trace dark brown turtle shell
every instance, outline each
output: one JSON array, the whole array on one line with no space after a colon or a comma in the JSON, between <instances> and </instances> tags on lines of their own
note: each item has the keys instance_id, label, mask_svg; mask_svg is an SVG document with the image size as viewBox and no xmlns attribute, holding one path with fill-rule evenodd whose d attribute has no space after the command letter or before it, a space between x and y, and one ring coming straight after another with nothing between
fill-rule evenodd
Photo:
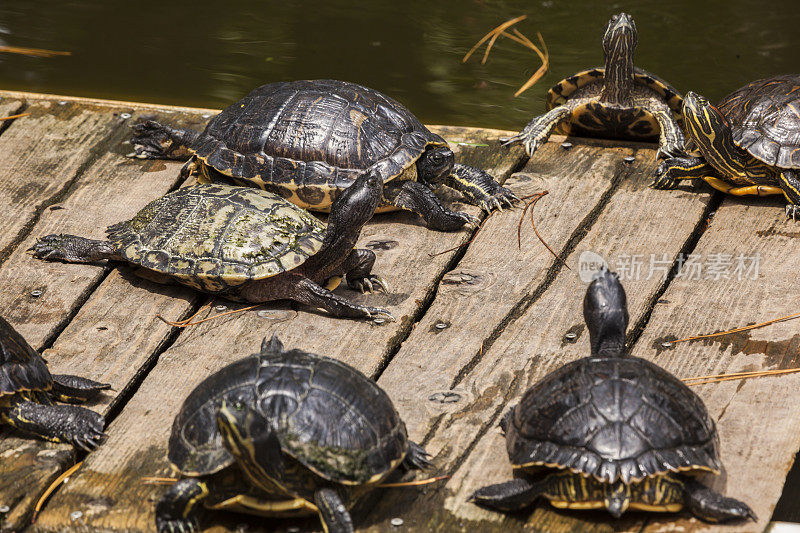
<instances>
[{"instance_id":1,"label":"dark brown turtle shell","mask_svg":"<svg viewBox=\"0 0 800 533\"><path fill-rule=\"evenodd\" d=\"M323 478L343 484L363 484L377 482L401 463L406 456L409 446L405 427L388 396L375 382L351 367L333 359L297 350L278 353L257 354L231 364L205 380L188 396L174 422L169 445L169 459L183 475L200 476L215 473L232 464L234 460L223 444L216 422L216 414L223 401L230 403L239 401L255 409L271 422L277 433L283 451Z\"/></svg>"},{"instance_id":2,"label":"dark brown turtle shell","mask_svg":"<svg viewBox=\"0 0 800 533\"><path fill-rule=\"evenodd\" d=\"M396 101L372 89L348 82L333 80L302 80L262 85L211 119L205 130L190 147L190 151L209 166L225 175L263 187L272 185L299 194L300 205L316 206L330 204L332 191L345 189L364 169L375 166L384 182L398 177L415 162L429 145L448 145L441 137L432 133L407 109Z\"/></svg>"},{"instance_id":3,"label":"dark brown turtle shell","mask_svg":"<svg viewBox=\"0 0 800 533\"><path fill-rule=\"evenodd\" d=\"M527 391L520 403L504 419L509 457L515 468L544 467L566 469L610 483L620 479L627 483L670 471L704 471L719 472L718 439L714 423L700 398L677 378L649 361L634 357L588 357L571 362L548 375Z\"/></svg>"},{"instance_id":4,"label":"dark brown turtle shell","mask_svg":"<svg viewBox=\"0 0 800 533\"><path fill-rule=\"evenodd\" d=\"M52 389L53 380L45 361L40 355L4 318L0 317L0 397L28 391L42 391Z\"/></svg>"},{"instance_id":5,"label":"dark brown turtle shell","mask_svg":"<svg viewBox=\"0 0 800 533\"><path fill-rule=\"evenodd\" d=\"M721 101L718 107L730 124L734 143L764 163L782 168L800 168L800 75L783 75L752 82L734 92Z\"/></svg>"}]
</instances>

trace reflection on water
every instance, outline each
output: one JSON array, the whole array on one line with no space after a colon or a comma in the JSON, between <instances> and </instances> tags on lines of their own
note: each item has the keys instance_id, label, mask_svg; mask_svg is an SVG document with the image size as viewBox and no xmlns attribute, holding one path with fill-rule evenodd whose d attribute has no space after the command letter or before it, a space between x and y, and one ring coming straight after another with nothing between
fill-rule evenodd
<instances>
[{"instance_id":1,"label":"reflection on water","mask_svg":"<svg viewBox=\"0 0 800 533\"><path fill-rule=\"evenodd\" d=\"M756 78L779 73L800 72L800 1L772 0L766 10L758 3L742 0L700 2L696 0L596 2L592 0L422 1L357 3L334 0L259 2L198 0L194 2L55 0L4 0L0 5L0 45L72 51L70 57L36 58L0 54L2 88L218 108L228 105L256 86L270 81L328 77L355 81L381 90L403 102L426 122L518 128L543 110L545 90L558 80L577 71L603 63L600 41L605 23L612 13L624 10L634 15L640 35L635 64L666 78L681 91L696 90L715 100ZM527 13L528 17L518 28L531 37L541 30L551 52L551 70L537 85L515 100L513 93L540 65L533 52L505 39L498 41L487 65L480 65L478 55L465 65L459 60L478 38L505 19Z\"/></svg>"}]
</instances>

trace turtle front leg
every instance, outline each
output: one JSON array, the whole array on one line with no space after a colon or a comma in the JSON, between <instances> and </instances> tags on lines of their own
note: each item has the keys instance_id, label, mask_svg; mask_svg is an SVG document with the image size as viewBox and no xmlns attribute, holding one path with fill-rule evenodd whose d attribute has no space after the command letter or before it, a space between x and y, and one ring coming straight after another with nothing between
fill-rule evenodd
<instances>
[{"instance_id":1,"label":"turtle front leg","mask_svg":"<svg viewBox=\"0 0 800 533\"><path fill-rule=\"evenodd\" d=\"M103 390L107 390L111 388L110 384L101 383L83 377L68 375L53 375L53 388L49 391L51 396L55 399L67 403L82 403L94 398Z\"/></svg>"},{"instance_id":2,"label":"turtle front leg","mask_svg":"<svg viewBox=\"0 0 800 533\"><path fill-rule=\"evenodd\" d=\"M660 163L650 187L657 189L668 190L676 188L681 180L696 179L701 179L705 177L717 175L715 169L701 157L672 157L664 160Z\"/></svg>"},{"instance_id":3,"label":"turtle front leg","mask_svg":"<svg viewBox=\"0 0 800 533\"><path fill-rule=\"evenodd\" d=\"M75 263L90 263L101 260L108 259L122 260L109 241L94 240L66 234L51 234L40 238L29 250L35 258L51 261L59 261Z\"/></svg>"},{"instance_id":4,"label":"turtle front leg","mask_svg":"<svg viewBox=\"0 0 800 533\"><path fill-rule=\"evenodd\" d=\"M783 169L779 176L779 180L781 188L788 202L786 206L786 218L790 218L793 220L800 218L800 180L796 171L788 169Z\"/></svg>"},{"instance_id":5,"label":"turtle front leg","mask_svg":"<svg viewBox=\"0 0 800 533\"><path fill-rule=\"evenodd\" d=\"M705 521L714 523L718 522L749 519L757 522L757 517L746 504L735 499L723 496L695 480L687 478L684 484L685 496L685 504L695 516Z\"/></svg>"},{"instance_id":6,"label":"turtle front leg","mask_svg":"<svg viewBox=\"0 0 800 533\"><path fill-rule=\"evenodd\" d=\"M543 482L535 483L523 478L518 478L510 481L481 488L476 491L468 499L481 506L487 507L506 512L519 510L529 506L545 493L547 477Z\"/></svg>"},{"instance_id":7,"label":"turtle front leg","mask_svg":"<svg viewBox=\"0 0 800 533\"><path fill-rule=\"evenodd\" d=\"M441 231L456 231L468 223L476 227L479 223L478 219L466 213L451 211L443 205L430 188L416 181L403 181L399 183L390 182L384 186L384 197L390 203L400 208L414 212L422 216L429 228Z\"/></svg>"},{"instance_id":8,"label":"turtle front leg","mask_svg":"<svg viewBox=\"0 0 800 533\"><path fill-rule=\"evenodd\" d=\"M328 488L324 488L316 491L314 495L314 500L318 509L323 528L326 533L354 533L354 527L352 519L344 503L338 493L332 489Z\"/></svg>"},{"instance_id":9,"label":"turtle front leg","mask_svg":"<svg viewBox=\"0 0 800 533\"><path fill-rule=\"evenodd\" d=\"M527 154L532 157L538 148L545 143L551 134L553 129L562 121L568 118L572 115L574 104L568 101L563 105L556 107L543 115L536 117L528 123L523 130L516 135L509 138L501 139L504 145L520 142L524 144Z\"/></svg>"},{"instance_id":10,"label":"turtle front leg","mask_svg":"<svg viewBox=\"0 0 800 533\"><path fill-rule=\"evenodd\" d=\"M357 290L363 293L371 293L377 289L381 290L385 293L388 293L388 283L381 277L371 273L376 259L374 251L363 249L354 249L350 254L342 266L341 274L346 274L346 280L349 288L353 290Z\"/></svg>"},{"instance_id":11,"label":"turtle front leg","mask_svg":"<svg viewBox=\"0 0 800 533\"><path fill-rule=\"evenodd\" d=\"M512 207L514 201L519 200L513 192L499 184L491 175L484 171L476 168L455 163L452 174L446 179L445 184L461 192L471 204L478 206L488 213L495 208L501 210L504 206Z\"/></svg>"},{"instance_id":12,"label":"turtle front leg","mask_svg":"<svg viewBox=\"0 0 800 533\"><path fill-rule=\"evenodd\" d=\"M69 443L83 450L90 451L96 449L105 435L104 431L105 421L103 416L90 410L78 406L46 405L14 397L4 407L0 407L0 420L18 429L35 435L53 442Z\"/></svg>"},{"instance_id":13,"label":"turtle front leg","mask_svg":"<svg viewBox=\"0 0 800 533\"><path fill-rule=\"evenodd\" d=\"M669 107L665 102L657 98L653 97L649 101L647 105L660 127L660 134L659 147L657 158L665 159L685 156L685 137L680 127L675 120Z\"/></svg>"},{"instance_id":14,"label":"turtle front leg","mask_svg":"<svg viewBox=\"0 0 800 533\"><path fill-rule=\"evenodd\" d=\"M159 533L189 533L198 529L198 516L202 500L206 498L210 492L206 483L195 478L187 478L179 481L170 487L157 504L155 514L156 526Z\"/></svg>"},{"instance_id":15,"label":"turtle front leg","mask_svg":"<svg viewBox=\"0 0 800 533\"><path fill-rule=\"evenodd\" d=\"M197 139L200 133L190 130L183 130L169 127L152 120L148 120L133 125L132 129L134 134L130 141L135 151L128 156L144 159L160 159L185 160L189 158L191 154L187 149L188 145Z\"/></svg>"},{"instance_id":16,"label":"turtle front leg","mask_svg":"<svg viewBox=\"0 0 800 533\"><path fill-rule=\"evenodd\" d=\"M430 460L430 454L420 445L409 440L407 453L403 461L402 465L405 470L421 469L425 469L431 466Z\"/></svg>"}]
</instances>

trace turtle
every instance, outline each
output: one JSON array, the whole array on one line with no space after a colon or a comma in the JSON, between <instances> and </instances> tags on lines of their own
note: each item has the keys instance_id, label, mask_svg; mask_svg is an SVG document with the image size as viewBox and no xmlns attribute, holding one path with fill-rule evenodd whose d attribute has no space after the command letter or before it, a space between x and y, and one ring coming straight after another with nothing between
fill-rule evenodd
<instances>
[{"instance_id":1,"label":"turtle","mask_svg":"<svg viewBox=\"0 0 800 533\"><path fill-rule=\"evenodd\" d=\"M508 456L518 477L511 481L480 488L471 497L479 505L506 511L520 510L542 497L558 508L581 509L605 509L618 519L627 509L675 513L686 507L698 518L711 522L748 519L756 520L756 516L746 504L718 493L698 481L695 476L705 473L720 474L718 434L701 398L673 375L649 361L628 354L624 345L628 318L625 292L616 274L602 268L589 286L584 301L584 316L590 336L591 355L571 362L551 372L525 392L520 402L503 417L501 427L505 433Z\"/></svg>"},{"instance_id":2,"label":"turtle","mask_svg":"<svg viewBox=\"0 0 800 533\"><path fill-rule=\"evenodd\" d=\"M782 194L787 201L786 216L797 221L800 210L800 75L781 75L752 82L728 95L715 107L705 98L693 92L687 93L683 108L683 116L690 142L701 155L670 158L661 162L651 187L659 189L674 189L682 179L702 179L714 188L736 196L755 195L760 196Z\"/></svg>"},{"instance_id":3,"label":"turtle","mask_svg":"<svg viewBox=\"0 0 800 533\"><path fill-rule=\"evenodd\" d=\"M107 259L127 262L144 268L137 273L154 281L177 282L205 292L232 300L258 303L280 299L288 299L323 309L337 317L364 318L393 317L387 309L363 306L331 292L345 275L349 288L363 292L387 291L386 280L371 273L376 257L372 250L353 249L363 226L371 217L380 197L383 183L375 171L361 175L334 203L326 228L316 217L271 192L233 185L201 184L181 188L151 202L130 220L110 226L107 230L108 240L103 241L63 234L51 234L40 238L29 250L39 259L84 263Z\"/></svg>"},{"instance_id":4,"label":"turtle","mask_svg":"<svg viewBox=\"0 0 800 533\"><path fill-rule=\"evenodd\" d=\"M501 186L485 170L454 163L454 154L444 139L428 130L405 106L375 90L353 83L335 80L301 80L262 85L211 119L203 132L172 128L151 120L135 124L132 142L135 148L134 156L143 158L184 157L193 154L181 172L184 177L195 172L201 182L228 182L270 190L307 209L326 212L340 193L352 184L355 178L367 169L375 169L385 184L384 193L378 212L405 209L421 215L429 228L444 231L458 230L466 223L477 224L477 219L465 213L453 211L444 206L433 191L443 184L459 190L468 202L489 210L511 205L517 198L511 191Z\"/></svg>"},{"instance_id":5,"label":"turtle","mask_svg":"<svg viewBox=\"0 0 800 533\"><path fill-rule=\"evenodd\" d=\"M95 398L103 390L109 389L111 385L72 375L55 375L50 373L46 362L41 356L7 320L0 316L0 422L52 442L69 443L82 450L91 451L97 448L104 437L105 419L100 413L75 405L58 405L54 402L81 403Z\"/></svg>"},{"instance_id":6,"label":"turtle","mask_svg":"<svg viewBox=\"0 0 800 533\"><path fill-rule=\"evenodd\" d=\"M200 506L269 516L319 514L326 533L353 532L353 522L347 509L399 467L406 469L428 468L428 455L422 447L408 439L406 428L387 394L374 381L342 361L296 349L286 350L276 334L263 340L260 352L230 364L204 380L185 400L174 421L168 447L169 462L184 477L166 491L156 507L156 524L159 532L184 532L197 529Z\"/></svg>"},{"instance_id":7,"label":"turtle","mask_svg":"<svg viewBox=\"0 0 800 533\"><path fill-rule=\"evenodd\" d=\"M633 52L638 40L638 34L633 18L624 12L613 16L607 24L602 41L605 65L579 72L558 82L547 93L547 112L532 119L523 130L514 136L502 140L506 144L522 142L529 156L533 156L537 149L546 142L551 133L600 138L609 138L645 142L659 142L659 157L683 156L685 137L680 125L682 97L675 88L660 78L633 65Z\"/></svg>"}]
</instances>

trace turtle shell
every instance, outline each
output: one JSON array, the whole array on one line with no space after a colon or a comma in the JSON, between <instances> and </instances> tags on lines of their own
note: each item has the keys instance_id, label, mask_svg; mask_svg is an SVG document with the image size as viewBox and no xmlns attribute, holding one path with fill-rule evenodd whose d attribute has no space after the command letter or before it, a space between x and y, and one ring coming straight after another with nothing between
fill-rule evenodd
<instances>
[{"instance_id":1,"label":"turtle shell","mask_svg":"<svg viewBox=\"0 0 800 533\"><path fill-rule=\"evenodd\" d=\"M205 380L189 395L174 422L169 447L169 459L183 474L197 476L217 472L233 463L234 459L224 446L215 421L216 413L224 400L245 402L269 420L276 431L283 451L323 478L343 484L364 484L378 481L400 464L407 454L408 444L405 426L385 392L363 374L339 361L297 350L278 353L258 354L231 364Z\"/></svg>"},{"instance_id":2,"label":"turtle shell","mask_svg":"<svg viewBox=\"0 0 800 533\"><path fill-rule=\"evenodd\" d=\"M718 107L730 123L734 143L764 163L782 168L800 168L800 75L784 75L755 81L737 90L722 100Z\"/></svg>"},{"instance_id":3,"label":"turtle shell","mask_svg":"<svg viewBox=\"0 0 800 533\"><path fill-rule=\"evenodd\" d=\"M52 386L52 378L45 361L40 355L4 318L0 317L0 397L27 391L49 390Z\"/></svg>"},{"instance_id":4,"label":"turtle shell","mask_svg":"<svg viewBox=\"0 0 800 533\"><path fill-rule=\"evenodd\" d=\"M107 233L115 249L125 260L154 271L172 276L187 285L209 292L216 292L253 280L267 278L297 267L322 248L325 226L312 215L275 194L255 189L222 185L195 185L172 192L148 204L133 219L109 227Z\"/></svg>"},{"instance_id":5,"label":"turtle shell","mask_svg":"<svg viewBox=\"0 0 800 533\"><path fill-rule=\"evenodd\" d=\"M570 363L551 373L527 391L522 400L507 416L505 423L509 456L516 469L541 466L569 470L610 483L620 479L627 483L670 471L708 471L719 473L718 439L714 423L700 398L677 378L649 361L634 357L586 357Z\"/></svg>"},{"instance_id":6,"label":"turtle shell","mask_svg":"<svg viewBox=\"0 0 800 533\"><path fill-rule=\"evenodd\" d=\"M597 67L579 72L558 82L548 91L546 99L548 110L565 103L575 91L591 83L604 79L605 67ZM663 79L635 66L634 71L634 78L635 82L651 89L661 96L670 108L675 119L682 124L682 108L683 98L676 89Z\"/></svg>"},{"instance_id":7,"label":"turtle shell","mask_svg":"<svg viewBox=\"0 0 800 533\"><path fill-rule=\"evenodd\" d=\"M207 165L227 176L261 186L277 185L298 195L299 205L317 205L331 202L330 189L343 190L366 168L375 166L384 182L399 176L415 162L429 145L447 146L445 140L431 132L407 109L396 101L372 89L351 83L333 80L302 80L268 84L257 88L210 120L204 131L189 149Z\"/></svg>"}]
</instances>

